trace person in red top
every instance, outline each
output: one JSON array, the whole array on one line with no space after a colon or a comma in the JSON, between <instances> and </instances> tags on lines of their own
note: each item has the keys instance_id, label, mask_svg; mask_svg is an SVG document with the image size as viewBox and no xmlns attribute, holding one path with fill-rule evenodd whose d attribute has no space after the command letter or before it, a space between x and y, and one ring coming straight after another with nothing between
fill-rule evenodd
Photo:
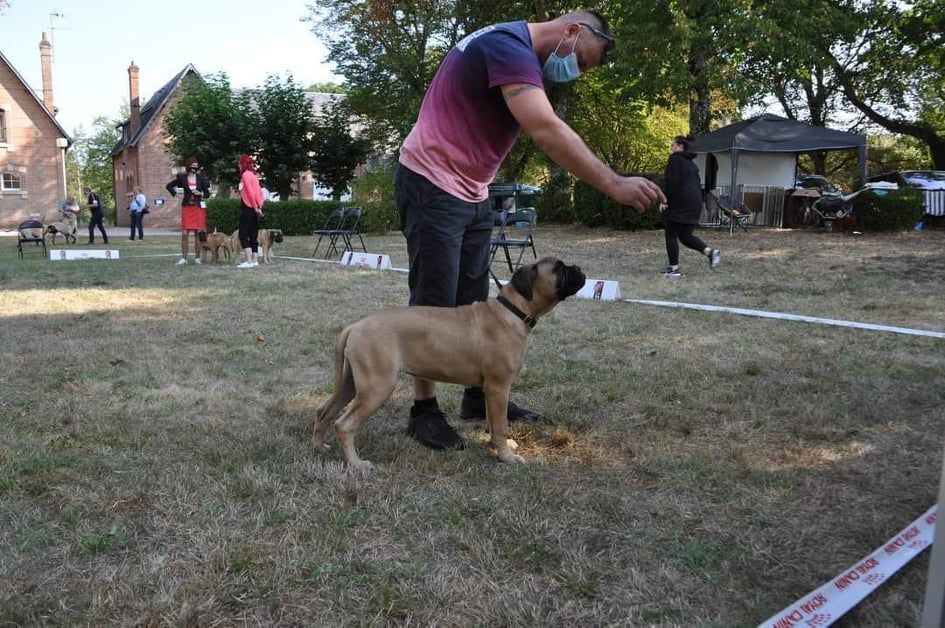
<instances>
[{"instance_id":1,"label":"person in red top","mask_svg":"<svg viewBox=\"0 0 945 628\"><path fill-rule=\"evenodd\" d=\"M240 268L250 268L258 266L257 254L258 250L257 236L259 220L263 215L262 208L264 200L258 177L252 166L252 159L247 155L240 155L238 162L240 177L239 189L241 202L241 210L239 222L239 239L244 252L245 260L236 266Z\"/></svg>"}]
</instances>

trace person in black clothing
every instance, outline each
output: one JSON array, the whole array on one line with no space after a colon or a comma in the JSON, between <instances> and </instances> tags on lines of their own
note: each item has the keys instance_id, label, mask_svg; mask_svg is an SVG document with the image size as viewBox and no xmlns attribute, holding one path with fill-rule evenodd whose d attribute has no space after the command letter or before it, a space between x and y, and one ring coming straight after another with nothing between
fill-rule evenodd
<instances>
[{"instance_id":1,"label":"person in black clothing","mask_svg":"<svg viewBox=\"0 0 945 628\"><path fill-rule=\"evenodd\" d=\"M210 188L209 181L202 174L198 174L199 164L196 157L190 156L185 163L185 171L179 174L166 185L166 189L172 196L176 196L179 190L183 193L181 212L181 258L177 261L177 265L183 265L187 263L188 251L188 233L192 233L194 239L195 263L199 265L202 261L200 254L199 237L199 231L206 231L206 200L210 195Z\"/></svg>"},{"instance_id":2,"label":"person in black clothing","mask_svg":"<svg viewBox=\"0 0 945 628\"><path fill-rule=\"evenodd\" d=\"M108 244L108 237L103 225L104 209L100 196L92 191L90 187L86 186L83 191L87 198L87 206L91 211L91 218L88 226L89 234L89 239L87 244L94 244L94 228L97 226L102 236L104 244Z\"/></svg>"},{"instance_id":3,"label":"person in black clothing","mask_svg":"<svg viewBox=\"0 0 945 628\"><path fill-rule=\"evenodd\" d=\"M664 181L664 189L667 202L660 206L664 219L666 248L670 265L664 270L664 275L670 277L679 277L683 275L679 268L679 242L691 249L698 251L707 257L711 268L717 268L720 264L720 251L710 247L693 233L701 215L703 199L698 168L693 161L696 154L688 151L692 137L677 136L673 141L671 147L671 154L665 170Z\"/></svg>"}]
</instances>

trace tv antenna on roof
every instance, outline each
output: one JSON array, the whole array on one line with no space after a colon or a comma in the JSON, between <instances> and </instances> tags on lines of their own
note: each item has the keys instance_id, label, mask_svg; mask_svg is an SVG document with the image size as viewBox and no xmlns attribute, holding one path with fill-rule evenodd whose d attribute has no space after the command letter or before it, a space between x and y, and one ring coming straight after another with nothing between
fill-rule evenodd
<instances>
[{"instance_id":1,"label":"tv antenna on roof","mask_svg":"<svg viewBox=\"0 0 945 628\"><path fill-rule=\"evenodd\" d=\"M65 18L65 14L60 13L55 11L49 13L50 23L50 44L52 47L53 57L54 57L56 48L54 42L54 34L57 29L54 20L58 18L58 19ZM1 3L4 0L0 0Z\"/></svg>"}]
</instances>

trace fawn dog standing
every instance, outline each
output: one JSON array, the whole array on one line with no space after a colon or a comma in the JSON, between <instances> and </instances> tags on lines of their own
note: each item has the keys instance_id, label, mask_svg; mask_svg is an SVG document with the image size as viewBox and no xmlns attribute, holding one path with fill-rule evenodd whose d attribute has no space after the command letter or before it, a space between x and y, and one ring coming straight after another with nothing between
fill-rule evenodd
<instances>
[{"instance_id":1,"label":"fawn dog standing","mask_svg":"<svg viewBox=\"0 0 945 628\"><path fill-rule=\"evenodd\" d=\"M323 445L328 425L333 424L346 463L353 468L368 470L373 464L359 457L354 441L357 430L391 395L400 372L436 381L482 387L486 398L487 420L493 448L502 462L525 462L511 450L518 446L508 438L507 404L511 385L522 365L527 337L536 320L583 287L586 277L578 266L567 266L558 259L547 257L517 269L509 283L502 287L499 297L455 308L431 307L407 307L387 309L367 317L347 327L339 334L336 345L334 393L318 410L312 439L316 448Z\"/></svg>"}]
</instances>

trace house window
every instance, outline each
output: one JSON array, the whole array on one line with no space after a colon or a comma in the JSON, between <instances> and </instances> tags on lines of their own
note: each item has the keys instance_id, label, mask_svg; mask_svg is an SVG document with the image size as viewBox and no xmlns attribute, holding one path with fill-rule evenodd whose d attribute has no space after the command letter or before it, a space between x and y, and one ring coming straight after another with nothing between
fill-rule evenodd
<instances>
[{"instance_id":1,"label":"house window","mask_svg":"<svg viewBox=\"0 0 945 628\"><path fill-rule=\"evenodd\" d=\"M22 191L22 182L21 175L16 172L3 172L0 178L0 190L5 191Z\"/></svg>"},{"instance_id":2,"label":"house window","mask_svg":"<svg viewBox=\"0 0 945 628\"><path fill-rule=\"evenodd\" d=\"M6 143L8 140L6 111L0 107L0 143Z\"/></svg>"}]
</instances>

